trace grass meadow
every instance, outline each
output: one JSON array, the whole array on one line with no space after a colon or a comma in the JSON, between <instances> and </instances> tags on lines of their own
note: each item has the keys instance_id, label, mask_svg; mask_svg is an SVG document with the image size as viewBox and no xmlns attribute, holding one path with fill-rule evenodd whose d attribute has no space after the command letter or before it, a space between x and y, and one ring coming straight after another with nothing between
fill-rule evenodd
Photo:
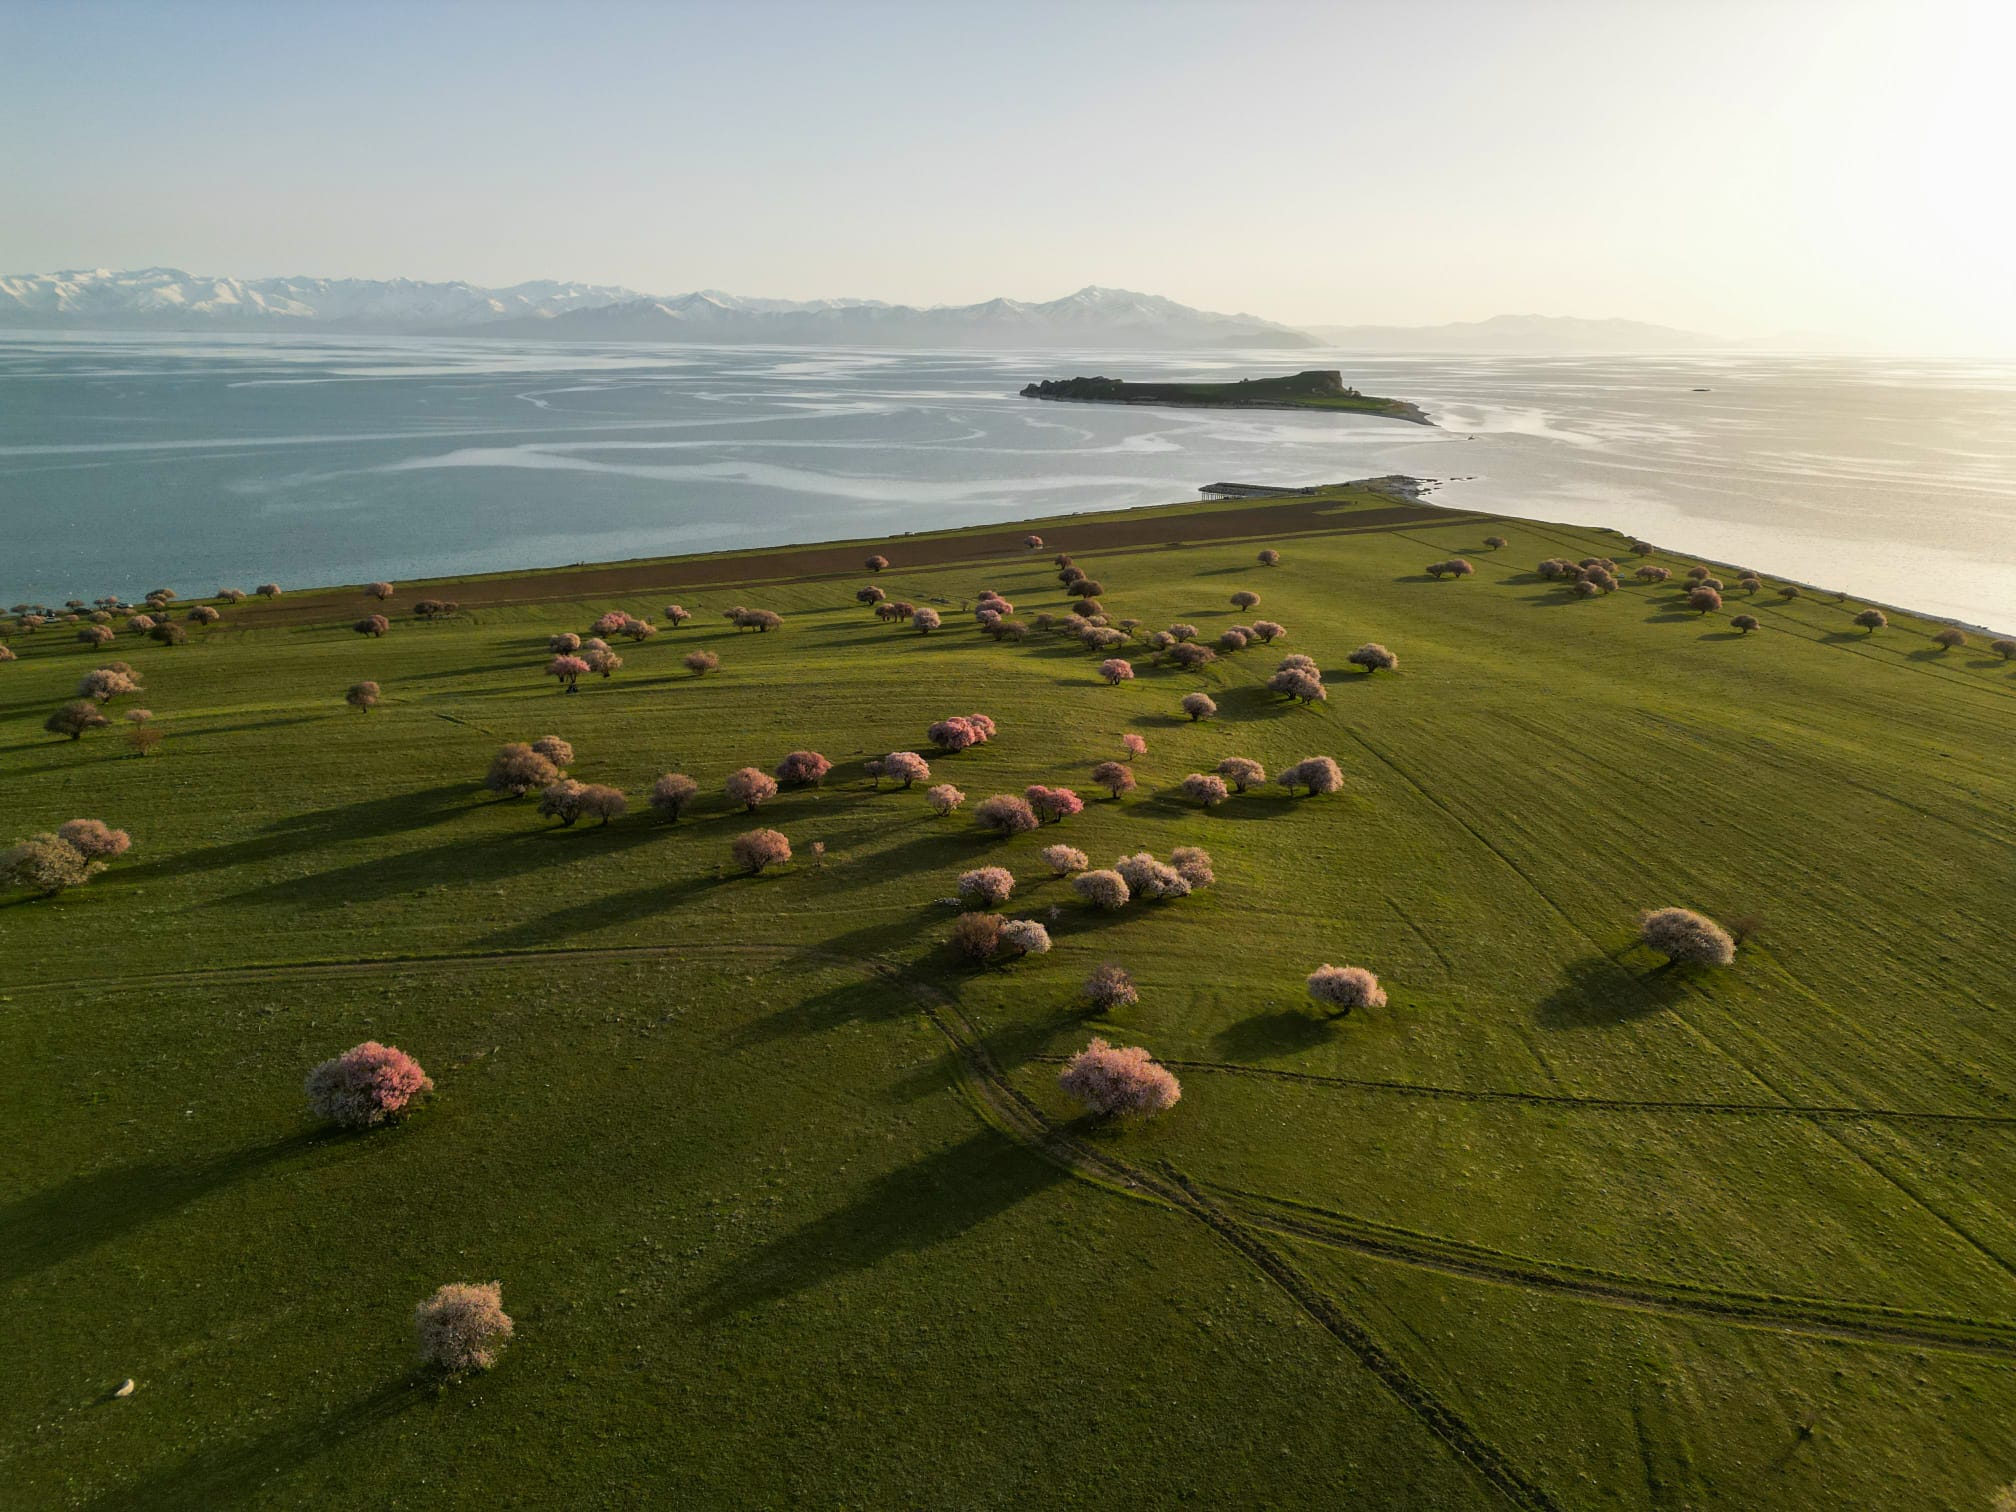
<instances>
[{"instance_id":1,"label":"grass meadow","mask_svg":"<svg viewBox=\"0 0 2016 1512\"><path fill-rule=\"evenodd\" d=\"M2016 666L1902 613L1872 636L1831 593L1740 595L1701 617L1672 583L1580 601L1533 574L1543 557L1629 554L1614 533L1445 513L1350 488L1292 508L1253 504L1235 533L1186 540L1197 506L1134 513L1131 540L1081 552L1091 520L933 538L935 561L906 567L904 540L859 543L893 565L774 576L775 555L639 566L625 591L575 594L566 574L399 587L382 640L349 629L377 605L352 587L241 605L178 648L127 635L95 652L58 626L16 637L0 676L0 846L81 815L130 831L132 851L62 897L0 899L0 1506L27 1508L671 1507L1982 1508L2016 1473L2016 930ZM1105 686L1094 654L1053 634L997 644L960 607L992 587L1029 615L1067 609L1050 554L1063 549L1102 582L1107 614L1205 631L1271 617L1289 636L1185 673L1134 651L1134 681ZM318 1126L301 1097L309 1066L374 1037L414 1054L438 1090L404 1123L360 1137ZM496 1369L445 1387L414 1374L411 1308L441 1282L498 1280L518 1330ZM626 817L564 828L479 786L498 745L552 733L574 744L572 776L629 793ZM1182 1080L1182 1102L1150 1122L1094 1123L1057 1088L1058 1063L1095 1035L1148 1049ZM1060 840L1093 858L1204 846L1218 883L1189 897L1096 913L1037 859ZM1047 923L1049 954L977 969L948 950L955 876L990 863L1016 874L1007 912ZM86 671L115 656L134 664L162 743L138 758L115 729L64 741L41 727ZM678 600L695 613L568 697L542 674L547 636ZM1313 799L1260 789L1204 811L1177 786L1227 756L1337 759L1345 791ZM1730 969L1672 969L1634 942L1638 912L1671 904L1755 925ZM1076 786L1084 813L1006 841L972 823L978 800L1036 783ZM722 778L807 747L833 760L825 783L734 811ZM946 818L862 768L888 750L920 750L968 802ZM1324 962L1376 970L1389 1003L1328 1021L1302 987ZM869 580L945 616L929 637L880 623L852 597ZM1287 651L1319 661L1330 696L1305 708L1263 687ZM928 749L927 724L978 710L999 722L994 740L951 757ZM790 866L738 876L728 842L757 825L791 838ZM1094 1013L1079 985L1108 960L1134 974L1139 1003ZM701 799L674 825L642 803L662 771L697 778ZM1088 775L1141 735L1136 792L1107 801ZM731 604L775 610L781 631L742 634L721 617ZM1393 648L1398 671L1362 675L1344 661L1365 640ZM416 598L460 595L464 613L421 623ZM1460 553L1471 579L1431 582L1421 566ZM385 690L369 715L342 702L364 677ZM1201 689L1220 712L1194 724L1177 700ZM686 675L691 649L719 653L717 675Z\"/></svg>"}]
</instances>

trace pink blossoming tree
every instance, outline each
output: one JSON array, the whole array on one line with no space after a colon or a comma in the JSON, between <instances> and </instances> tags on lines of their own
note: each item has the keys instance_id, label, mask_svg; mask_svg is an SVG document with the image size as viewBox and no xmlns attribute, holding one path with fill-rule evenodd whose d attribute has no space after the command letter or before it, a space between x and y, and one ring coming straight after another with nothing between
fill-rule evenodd
<instances>
[{"instance_id":1,"label":"pink blossoming tree","mask_svg":"<svg viewBox=\"0 0 2016 1512\"><path fill-rule=\"evenodd\" d=\"M1100 1118L1143 1117L1167 1111L1181 1099L1180 1083L1167 1069L1155 1063L1143 1047L1114 1047L1102 1038L1094 1037L1087 1047L1068 1061L1059 1076L1059 1085Z\"/></svg>"},{"instance_id":2,"label":"pink blossoming tree","mask_svg":"<svg viewBox=\"0 0 2016 1512\"><path fill-rule=\"evenodd\" d=\"M1310 996L1330 1009L1332 1018L1346 1016L1356 1007L1374 1008L1386 1006L1387 997L1374 974L1365 968L1350 966L1340 967L1325 963L1307 977L1306 986Z\"/></svg>"},{"instance_id":3,"label":"pink blossoming tree","mask_svg":"<svg viewBox=\"0 0 2016 1512\"><path fill-rule=\"evenodd\" d=\"M313 1115L351 1130L374 1128L398 1119L413 1101L432 1092L435 1086L416 1060L397 1048L367 1040L334 1058L318 1064L309 1073L304 1087Z\"/></svg>"}]
</instances>

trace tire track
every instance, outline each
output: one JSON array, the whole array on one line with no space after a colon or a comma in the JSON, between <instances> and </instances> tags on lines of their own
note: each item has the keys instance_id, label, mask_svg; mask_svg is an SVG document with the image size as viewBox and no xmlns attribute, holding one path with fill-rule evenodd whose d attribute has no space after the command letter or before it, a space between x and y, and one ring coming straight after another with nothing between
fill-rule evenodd
<instances>
[{"instance_id":1,"label":"tire track","mask_svg":"<svg viewBox=\"0 0 2016 1512\"><path fill-rule=\"evenodd\" d=\"M787 948L712 944L574 948L564 947L518 951L446 953L276 962L234 967L200 968L169 972L54 980L13 984L9 990L17 995L35 992L93 992L253 983L286 979L367 975L404 969L459 969L673 957L694 952L780 954Z\"/></svg>"},{"instance_id":2,"label":"tire track","mask_svg":"<svg viewBox=\"0 0 2016 1512\"><path fill-rule=\"evenodd\" d=\"M1086 1175L1174 1208L1203 1223L1286 1293L1311 1319L1349 1349L1368 1370L1440 1440L1513 1505L1534 1512L1560 1512L1560 1505L1541 1487L1526 1478L1458 1413L1302 1274L1284 1254L1210 1200L1186 1176L1164 1161L1155 1172L1089 1146L1053 1121L1011 1082L980 1040L977 1029L953 1001L891 967L878 964L870 967L907 987L927 1017L952 1046L975 1094L998 1117L989 1120L1078 1176Z\"/></svg>"},{"instance_id":3,"label":"tire track","mask_svg":"<svg viewBox=\"0 0 2016 1512\"><path fill-rule=\"evenodd\" d=\"M1456 1241L1431 1238L1228 1187L1219 1191L1233 1211L1253 1225L1290 1237L1468 1279L1554 1292L1643 1312L1688 1317L1848 1341L1945 1350L2016 1362L2016 1324L1818 1299L1732 1291L1632 1277L1527 1259Z\"/></svg>"},{"instance_id":4,"label":"tire track","mask_svg":"<svg viewBox=\"0 0 2016 1512\"><path fill-rule=\"evenodd\" d=\"M1510 871L1571 933L1583 940L1595 955L1605 957L1643 1001L1652 1002L1646 988L1636 975L1620 966L1591 934L1546 891L1529 871L1453 805L1438 797L1389 755L1368 740L1360 729L1345 725L1344 733L1428 804L1443 814ZM1780 1089L1725 1049L1691 1018L1676 1015L1676 1021L1710 1050L1724 1058L1764 1088L1787 1102Z\"/></svg>"},{"instance_id":5,"label":"tire track","mask_svg":"<svg viewBox=\"0 0 2016 1512\"><path fill-rule=\"evenodd\" d=\"M1347 1077L1225 1062L1158 1058L1161 1064L1182 1071L1225 1074L1431 1099L1560 1107L1601 1112L1792 1118L1813 1121L1916 1123L2016 1129L2016 1115L1969 1114L1786 1103L1753 1103L1617 1098L1490 1089L1471 1089L1377 1079ZM1062 1055L1031 1056L1033 1061L1062 1064Z\"/></svg>"},{"instance_id":6,"label":"tire track","mask_svg":"<svg viewBox=\"0 0 2016 1512\"><path fill-rule=\"evenodd\" d=\"M979 1029L948 995L892 963L838 951L752 944L713 943L422 955L343 961L308 961L17 986L13 992L103 990L370 975L404 969L473 969L613 960L666 959L694 955L786 957L855 968L904 992L953 1049L975 1110L1003 1133L1083 1178L1113 1190L1175 1208L1207 1224L1247 1257L1270 1256L1265 1270L1310 1311L1292 1283L1297 1271L1252 1232L1253 1228L1470 1279L1560 1293L1601 1304L1866 1343L1949 1349L2016 1360L2016 1324L1809 1299L1722 1291L1516 1258L1456 1241L1409 1233L1235 1189L1219 1190L1216 1204L1171 1166L1157 1173L1088 1143L1057 1123L1016 1086L983 1043ZM1970 1121L1974 1116L1803 1107L1792 1104L1674 1104L1428 1087L1218 1063L1169 1060L1175 1068L1456 1099L1658 1111L1697 1111L1744 1116L1879 1118ZM1330 1322L1312 1310L1311 1316L1333 1333ZM1056 1063L1060 1057L1036 1056L1036 1063ZM1302 1281L1317 1303L1321 1294Z\"/></svg>"}]
</instances>

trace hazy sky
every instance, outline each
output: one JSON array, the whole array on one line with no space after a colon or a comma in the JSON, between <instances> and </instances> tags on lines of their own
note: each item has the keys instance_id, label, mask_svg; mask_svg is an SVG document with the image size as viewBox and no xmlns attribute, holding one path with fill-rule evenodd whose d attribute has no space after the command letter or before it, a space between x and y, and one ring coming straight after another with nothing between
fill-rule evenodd
<instances>
[{"instance_id":1,"label":"hazy sky","mask_svg":"<svg viewBox=\"0 0 2016 1512\"><path fill-rule=\"evenodd\" d=\"M2016 0L1491 0L992 3L488 4L0 0L0 272L164 264L204 273L583 279L667 293L708 286L774 296L852 295L920 303L1051 297L1096 282L1299 323L1429 323L1509 312L1628 316L1739 336L1794 330L1844 333L1903 348L2016 351L2016 226L2008 168L2016 139Z\"/></svg>"}]
</instances>

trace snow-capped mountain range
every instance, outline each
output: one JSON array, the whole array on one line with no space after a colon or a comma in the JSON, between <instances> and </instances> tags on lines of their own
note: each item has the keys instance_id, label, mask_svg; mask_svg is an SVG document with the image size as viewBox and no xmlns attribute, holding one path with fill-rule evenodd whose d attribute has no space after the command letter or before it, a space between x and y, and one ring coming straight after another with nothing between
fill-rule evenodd
<instances>
[{"instance_id":1,"label":"snow-capped mountain range","mask_svg":"<svg viewBox=\"0 0 2016 1512\"><path fill-rule=\"evenodd\" d=\"M749 298L709 290L661 298L620 287L539 280L494 290L458 281L197 277L171 268L74 270L40 275L0 276L0 329L53 328L277 331L311 330L589 340L971 347L1118 344L1134 347L1310 346L1312 337L1258 317L1199 311L1157 296L1093 287L1041 304L999 298L975 305L919 307L849 299L801 301Z\"/></svg>"},{"instance_id":2,"label":"snow-capped mountain range","mask_svg":"<svg viewBox=\"0 0 2016 1512\"><path fill-rule=\"evenodd\" d=\"M283 329L316 324L379 330L458 327L523 316L548 315L640 297L632 290L543 280L503 289L484 289L466 283L285 277L247 280L224 277L195 277L176 269L152 268L132 271L73 270L44 275L0 276L0 320L11 326L41 324L132 327Z\"/></svg>"}]
</instances>

